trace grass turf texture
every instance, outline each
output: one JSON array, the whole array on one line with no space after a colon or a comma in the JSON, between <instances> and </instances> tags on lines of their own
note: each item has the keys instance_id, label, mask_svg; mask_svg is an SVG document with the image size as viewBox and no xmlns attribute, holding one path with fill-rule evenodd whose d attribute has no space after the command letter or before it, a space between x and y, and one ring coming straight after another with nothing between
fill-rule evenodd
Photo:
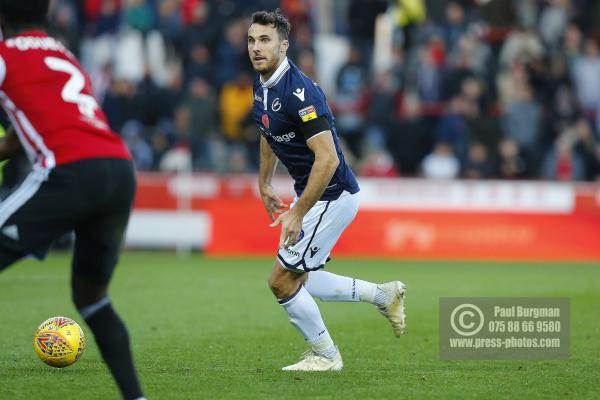
<instances>
[{"instance_id":1,"label":"grass turf texture","mask_svg":"<svg viewBox=\"0 0 600 400\"><path fill-rule=\"evenodd\" d=\"M319 303L323 316L334 339L342 351L345 367L341 373L282 373L279 368L297 360L305 345L267 289L266 280L272 260L210 259L199 256L181 259L170 253L125 253L117 270L110 292L113 303L128 324L141 380L149 399L304 399L491 398L540 398L598 398L600 394L600 350L598 312L600 301L600 264L527 264L335 260L328 267L329 271L376 281L400 279L407 283L408 333L400 339L394 337L386 320L369 304ZM51 369L38 360L32 347L32 331L49 316L66 315L82 322L70 302L68 255L54 254L44 263L25 261L0 274L0 399L116 399L119 395L100 357L89 329L82 323L89 344L81 360L67 369ZM440 296L561 296L571 298L571 360L541 361L440 361L438 355L438 300Z\"/></svg>"}]
</instances>

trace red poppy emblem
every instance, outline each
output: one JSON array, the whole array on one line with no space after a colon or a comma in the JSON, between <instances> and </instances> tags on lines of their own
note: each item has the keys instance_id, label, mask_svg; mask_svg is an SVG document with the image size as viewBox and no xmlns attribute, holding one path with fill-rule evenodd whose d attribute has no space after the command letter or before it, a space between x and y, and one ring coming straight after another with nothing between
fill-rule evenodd
<instances>
[{"instance_id":1,"label":"red poppy emblem","mask_svg":"<svg viewBox=\"0 0 600 400\"><path fill-rule=\"evenodd\" d=\"M262 122L263 126L267 129L269 129L269 119L267 114L264 114L262 117Z\"/></svg>"}]
</instances>

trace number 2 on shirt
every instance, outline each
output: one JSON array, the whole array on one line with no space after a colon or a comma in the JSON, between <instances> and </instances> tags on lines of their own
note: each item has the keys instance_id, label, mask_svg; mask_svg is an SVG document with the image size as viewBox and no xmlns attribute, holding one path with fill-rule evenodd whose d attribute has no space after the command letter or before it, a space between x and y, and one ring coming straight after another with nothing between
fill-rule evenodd
<instances>
[{"instance_id":1,"label":"number 2 on shirt","mask_svg":"<svg viewBox=\"0 0 600 400\"><path fill-rule=\"evenodd\" d=\"M74 65L66 60L54 57L46 57L44 61L48 68L54 71L63 72L69 74L70 78L62 89L61 96L65 102L77 104L80 113L86 117L91 118L95 118L95 113L99 106L95 98L92 96L82 93L85 86L85 78L79 69Z\"/></svg>"}]
</instances>

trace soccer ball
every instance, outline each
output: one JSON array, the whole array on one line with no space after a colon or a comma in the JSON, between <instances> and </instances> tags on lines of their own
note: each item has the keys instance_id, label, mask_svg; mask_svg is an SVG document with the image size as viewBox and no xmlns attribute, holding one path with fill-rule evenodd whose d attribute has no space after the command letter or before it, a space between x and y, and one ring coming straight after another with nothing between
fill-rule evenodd
<instances>
[{"instance_id":1,"label":"soccer ball","mask_svg":"<svg viewBox=\"0 0 600 400\"><path fill-rule=\"evenodd\" d=\"M35 332L33 342L35 351L40 359L48 365L57 368L61 368L66 367L76 362L81 356L85 348L85 339L83 331L77 323L68 317L58 316L47 319L39 326Z\"/></svg>"}]
</instances>

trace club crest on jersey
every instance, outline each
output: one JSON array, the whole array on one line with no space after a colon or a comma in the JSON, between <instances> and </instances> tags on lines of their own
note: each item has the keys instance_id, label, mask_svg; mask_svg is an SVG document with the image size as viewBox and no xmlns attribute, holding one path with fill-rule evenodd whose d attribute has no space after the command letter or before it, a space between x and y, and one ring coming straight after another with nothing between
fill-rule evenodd
<instances>
[{"instance_id":1,"label":"club crest on jersey","mask_svg":"<svg viewBox=\"0 0 600 400\"><path fill-rule=\"evenodd\" d=\"M262 102L262 97L261 97L257 94L255 94L254 99L255 101Z\"/></svg>"},{"instance_id":2,"label":"club crest on jersey","mask_svg":"<svg viewBox=\"0 0 600 400\"><path fill-rule=\"evenodd\" d=\"M311 105L307 107L299 110L298 113L300 117L303 122L307 122L313 119L317 118L316 108L312 105Z\"/></svg>"},{"instance_id":3,"label":"club crest on jersey","mask_svg":"<svg viewBox=\"0 0 600 400\"><path fill-rule=\"evenodd\" d=\"M278 112L281 108L281 102L279 98L276 98L272 103L271 107L274 112Z\"/></svg>"},{"instance_id":4,"label":"club crest on jersey","mask_svg":"<svg viewBox=\"0 0 600 400\"><path fill-rule=\"evenodd\" d=\"M263 114L262 118L262 122L263 126L267 129L269 129L269 119L267 114Z\"/></svg>"}]
</instances>

